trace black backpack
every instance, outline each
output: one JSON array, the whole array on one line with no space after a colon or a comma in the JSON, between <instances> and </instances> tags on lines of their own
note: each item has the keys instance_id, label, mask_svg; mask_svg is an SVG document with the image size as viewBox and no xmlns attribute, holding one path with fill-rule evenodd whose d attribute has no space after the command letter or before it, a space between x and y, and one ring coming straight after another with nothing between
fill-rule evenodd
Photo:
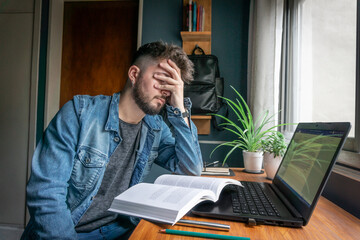
<instances>
[{"instance_id":1,"label":"black backpack","mask_svg":"<svg viewBox=\"0 0 360 240\"><path fill-rule=\"evenodd\" d=\"M220 73L218 65L218 58L213 55L206 55L202 48L196 45L191 55L188 56L190 60L194 63L194 79L191 83L184 86L184 97L189 97L192 102L192 114L198 114L217 113L223 104L223 100L217 96L223 96L224 88L224 79L220 77ZM198 50L202 53L199 55L195 54L196 50Z\"/></svg>"},{"instance_id":2,"label":"black backpack","mask_svg":"<svg viewBox=\"0 0 360 240\"><path fill-rule=\"evenodd\" d=\"M188 55L189 59L194 63L194 79L191 83L184 86L184 97L188 97L191 99L192 103L191 113L194 115L206 114L213 113L217 113L224 105L225 112L224 116L228 117L228 111L227 106L224 102L219 96L223 96L224 90L224 79L220 77L220 73L218 63L218 58L213 55L206 55L202 48L196 45L191 55ZM222 119L217 120L218 117L212 116L212 120L214 128L218 130L223 130L223 128L219 126L218 121L223 123ZM202 53L198 55L195 54L196 50L198 50Z\"/></svg>"}]
</instances>

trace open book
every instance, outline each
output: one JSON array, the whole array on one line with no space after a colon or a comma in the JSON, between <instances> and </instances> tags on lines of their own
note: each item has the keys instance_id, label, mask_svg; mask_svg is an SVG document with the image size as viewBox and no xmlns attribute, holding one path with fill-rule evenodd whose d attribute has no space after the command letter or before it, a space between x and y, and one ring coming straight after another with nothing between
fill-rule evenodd
<instances>
[{"instance_id":1,"label":"open book","mask_svg":"<svg viewBox=\"0 0 360 240\"><path fill-rule=\"evenodd\" d=\"M135 185L116 197L111 204L109 211L111 211L126 215L134 216L146 219L170 224L174 225L179 220L198 203L208 200L215 202L219 199L219 195L224 187L229 184L242 185L239 181L232 179L177 175L169 175L165 174L157 178L154 184L146 183L142 183Z\"/></svg>"}]
</instances>

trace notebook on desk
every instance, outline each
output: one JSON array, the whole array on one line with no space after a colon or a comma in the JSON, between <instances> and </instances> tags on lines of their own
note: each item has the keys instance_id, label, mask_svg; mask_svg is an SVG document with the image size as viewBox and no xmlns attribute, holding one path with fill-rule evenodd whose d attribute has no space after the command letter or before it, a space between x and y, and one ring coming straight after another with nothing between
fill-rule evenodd
<instances>
[{"instance_id":1,"label":"notebook on desk","mask_svg":"<svg viewBox=\"0 0 360 240\"><path fill-rule=\"evenodd\" d=\"M309 222L310 218L325 185L350 129L350 123L300 123L297 127L277 172L272 183L252 182L242 182L244 188L231 186L223 191L220 199L215 203L205 202L195 207L192 211L195 215L247 222L252 225L261 224L266 224L293 227L299 227L304 226Z\"/></svg>"}]
</instances>

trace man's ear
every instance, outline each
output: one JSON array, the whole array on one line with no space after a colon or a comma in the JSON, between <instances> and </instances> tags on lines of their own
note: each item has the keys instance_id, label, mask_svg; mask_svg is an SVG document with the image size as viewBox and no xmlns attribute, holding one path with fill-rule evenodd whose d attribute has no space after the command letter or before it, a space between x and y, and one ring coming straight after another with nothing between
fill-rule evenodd
<instances>
[{"instance_id":1,"label":"man's ear","mask_svg":"<svg viewBox=\"0 0 360 240\"><path fill-rule=\"evenodd\" d=\"M139 67L138 67L134 65L130 66L130 67L128 71L128 76L130 80L132 83L133 84L134 84L140 73L140 71Z\"/></svg>"}]
</instances>

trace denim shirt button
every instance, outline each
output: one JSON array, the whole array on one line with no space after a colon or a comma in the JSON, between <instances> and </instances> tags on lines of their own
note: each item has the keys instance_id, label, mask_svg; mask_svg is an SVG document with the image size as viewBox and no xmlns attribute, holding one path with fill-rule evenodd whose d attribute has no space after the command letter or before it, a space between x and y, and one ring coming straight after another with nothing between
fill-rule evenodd
<instances>
[{"instance_id":1,"label":"denim shirt button","mask_svg":"<svg viewBox=\"0 0 360 240\"><path fill-rule=\"evenodd\" d=\"M90 163L92 161L88 158L87 157L85 161L87 162L85 163Z\"/></svg>"},{"instance_id":2,"label":"denim shirt button","mask_svg":"<svg viewBox=\"0 0 360 240\"><path fill-rule=\"evenodd\" d=\"M174 112L176 115L180 113L178 112L180 111L176 110Z\"/></svg>"},{"instance_id":3,"label":"denim shirt button","mask_svg":"<svg viewBox=\"0 0 360 240\"><path fill-rule=\"evenodd\" d=\"M119 137L115 137L114 140L115 142L119 142L120 138L119 140Z\"/></svg>"}]
</instances>

